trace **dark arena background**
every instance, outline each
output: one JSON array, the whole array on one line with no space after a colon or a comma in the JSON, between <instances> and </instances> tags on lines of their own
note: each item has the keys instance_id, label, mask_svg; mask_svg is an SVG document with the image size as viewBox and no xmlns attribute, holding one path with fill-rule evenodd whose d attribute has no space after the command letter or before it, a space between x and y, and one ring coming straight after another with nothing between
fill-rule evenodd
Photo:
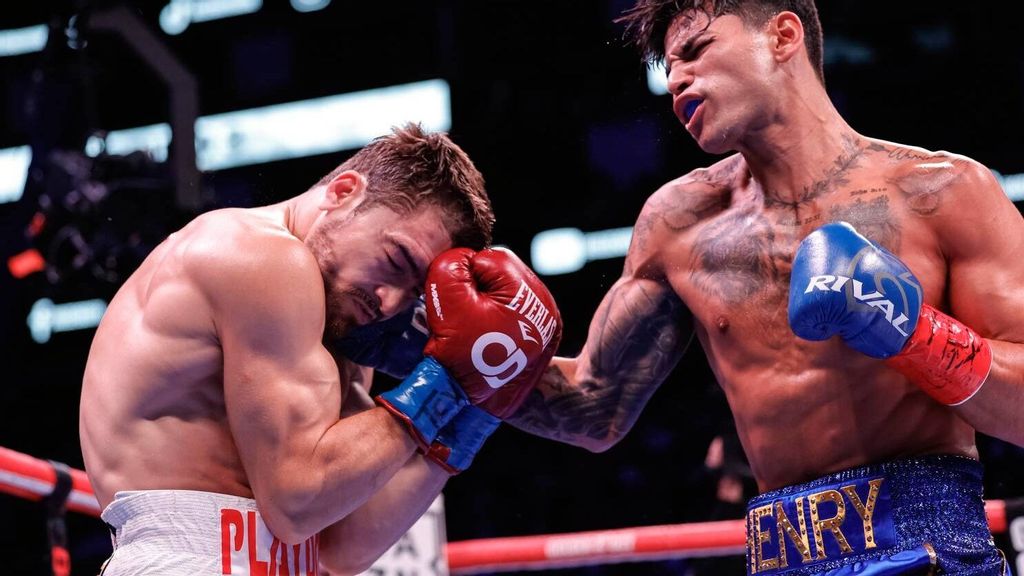
<instances>
[{"instance_id":1,"label":"dark arena background","mask_svg":"<svg viewBox=\"0 0 1024 576\"><path fill-rule=\"evenodd\" d=\"M670 102L613 21L631 0L353 2L344 0L157 0L136 2L5 2L0 14L0 247L0 447L83 468L78 438L78 407L82 373L95 325L117 287L155 245L199 211L273 203L303 191L371 137L410 119L450 133L484 174L497 218L495 238L536 268L557 299L566 324L560 354L578 353L597 303L620 273L631 226L646 198L664 182L715 159L701 152L671 113ZM750 495L751 483L721 394L696 343L655 395L626 439L601 455L536 438L505 425L492 437L469 471L452 479L444 490L448 541L530 535L741 518L744 510L727 495ZM1024 202L1024 58L1020 24L1001 3L821 0L828 91L841 113L860 134L971 156L997 172L1009 197ZM51 573L45 509L39 504L0 493L0 574L42 575ZM741 555L719 559L676 559L559 569L550 573L573 575L744 574ZM1024 450L979 435L988 500L1024 496ZM95 575L111 549L108 531L97 518L69 513L66 532L74 575ZM1005 533L996 539L1012 559L1018 552ZM721 458L707 458L710 446L721 447Z\"/></svg>"}]
</instances>

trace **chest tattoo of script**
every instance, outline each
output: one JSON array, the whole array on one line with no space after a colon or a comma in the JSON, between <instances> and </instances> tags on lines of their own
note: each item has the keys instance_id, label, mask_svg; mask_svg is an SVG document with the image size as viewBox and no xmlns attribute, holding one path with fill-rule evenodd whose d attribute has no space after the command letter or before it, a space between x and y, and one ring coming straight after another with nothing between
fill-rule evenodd
<instances>
[{"instance_id":1,"label":"chest tattoo of script","mask_svg":"<svg viewBox=\"0 0 1024 576\"><path fill-rule=\"evenodd\" d=\"M868 148L872 152L884 155L893 164L902 165L902 168L889 177L889 181L902 193L908 209L919 216L929 216L935 214L940 208L942 197L962 175L966 168L965 164L941 153L929 155L903 148L889 147L876 143Z\"/></svg>"}]
</instances>

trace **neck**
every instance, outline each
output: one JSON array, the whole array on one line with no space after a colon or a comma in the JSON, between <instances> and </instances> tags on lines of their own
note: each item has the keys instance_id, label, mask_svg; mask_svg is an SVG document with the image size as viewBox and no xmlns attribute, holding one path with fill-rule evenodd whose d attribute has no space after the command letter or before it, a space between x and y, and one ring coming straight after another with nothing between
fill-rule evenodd
<instances>
[{"instance_id":1,"label":"neck","mask_svg":"<svg viewBox=\"0 0 1024 576\"><path fill-rule=\"evenodd\" d=\"M322 212L318 206L323 193L322 187L315 187L280 204L283 209L285 227L300 240L304 241L315 222Z\"/></svg>"},{"instance_id":2,"label":"neck","mask_svg":"<svg viewBox=\"0 0 1024 576\"><path fill-rule=\"evenodd\" d=\"M797 98L781 102L776 108L775 115L762 129L754 131L739 147L753 178L763 190L766 198L789 204L805 200L831 178L839 177L854 164L860 148L857 143L860 137L845 121L834 107L823 89L795 93Z\"/></svg>"}]
</instances>

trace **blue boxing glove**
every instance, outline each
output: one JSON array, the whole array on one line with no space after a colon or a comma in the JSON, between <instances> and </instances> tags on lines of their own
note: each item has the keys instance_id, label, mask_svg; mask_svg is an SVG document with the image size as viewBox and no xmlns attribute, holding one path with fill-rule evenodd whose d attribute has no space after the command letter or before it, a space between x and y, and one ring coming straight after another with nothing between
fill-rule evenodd
<instances>
[{"instance_id":1,"label":"blue boxing glove","mask_svg":"<svg viewBox=\"0 0 1024 576\"><path fill-rule=\"evenodd\" d=\"M377 396L376 401L403 423L417 444L420 451L426 454L442 429L458 415L462 409L469 405L469 398L444 367L432 357L424 357L408 376L396 387Z\"/></svg>"},{"instance_id":2,"label":"blue boxing glove","mask_svg":"<svg viewBox=\"0 0 1024 576\"><path fill-rule=\"evenodd\" d=\"M794 258L790 286L788 318L793 332L799 337L810 340L825 340L837 334L851 347L873 358L888 358L901 352L917 325L922 306L922 291L918 281L904 263L883 248L870 241L844 221L824 225L807 236L800 245Z\"/></svg>"},{"instance_id":3,"label":"blue boxing glove","mask_svg":"<svg viewBox=\"0 0 1024 576\"><path fill-rule=\"evenodd\" d=\"M359 365L370 367L401 380L410 374L423 357L423 350L429 337L424 300L422 296L408 309L388 319L355 328L343 337L333 342L333 346L347 358Z\"/></svg>"},{"instance_id":4,"label":"blue boxing glove","mask_svg":"<svg viewBox=\"0 0 1024 576\"><path fill-rule=\"evenodd\" d=\"M485 411L472 405L467 405L459 413L441 429L427 452L427 456L451 474L457 474L467 469L486 440L500 426L501 420Z\"/></svg>"},{"instance_id":5,"label":"blue boxing glove","mask_svg":"<svg viewBox=\"0 0 1024 576\"><path fill-rule=\"evenodd\" d=\"M887 365L897 370L940 403L953 406L962 404L974 396L987 380L992 363L992 348L986 339L962 322L923 302L921 286L905 264L893 255L861 235L848 223L838 222L823 226L803 239L794 258L790 286L789 321L795 335L810 340L823 340L838 334L851 347L871 357L885 359Z\"/></svg>"}]
</instances>

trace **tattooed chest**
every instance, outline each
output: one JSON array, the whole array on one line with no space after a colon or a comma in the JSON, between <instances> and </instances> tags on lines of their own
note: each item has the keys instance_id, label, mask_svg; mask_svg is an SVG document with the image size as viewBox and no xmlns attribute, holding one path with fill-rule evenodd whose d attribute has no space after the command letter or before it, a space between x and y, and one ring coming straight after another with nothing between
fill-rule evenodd
<instances>
[{"instance_id":1,"label":"tattooed chest","mask_svg":"<svg viewBox=\"0 0 1024 576\"><path fill-rule=\"evenodd\" d=\"M776 301L787 291L793 255L798 240L786 233L786 229L773 227L767 219L761 217L737 216L710 223L692 244L686 269L688 273L678 280L685 281L696 296L707 303L719 302L731 308L765 300Z\"/></svg>"},{"instance_id":2,"label":"tattooed chest","mask_svg":"<svg viewBox=\"0 0 1024 576\"><path fill-rule=\"evenodd\" d=\"M779 304L786 298L793 257L802 239L810 232L828 222L848 221L864 235L892 250L898 249L900 237L898 225L891 214L888 197L883 194L861 194L855 189L853 194L845 196L847 201L823 206L809 205L800 210L773 210L743 214L732 214L707 223L691 243L686 269L688 273L686 280L702 298L717 300L733 308L746 303Z\"/></svg>"}]
</instances>

